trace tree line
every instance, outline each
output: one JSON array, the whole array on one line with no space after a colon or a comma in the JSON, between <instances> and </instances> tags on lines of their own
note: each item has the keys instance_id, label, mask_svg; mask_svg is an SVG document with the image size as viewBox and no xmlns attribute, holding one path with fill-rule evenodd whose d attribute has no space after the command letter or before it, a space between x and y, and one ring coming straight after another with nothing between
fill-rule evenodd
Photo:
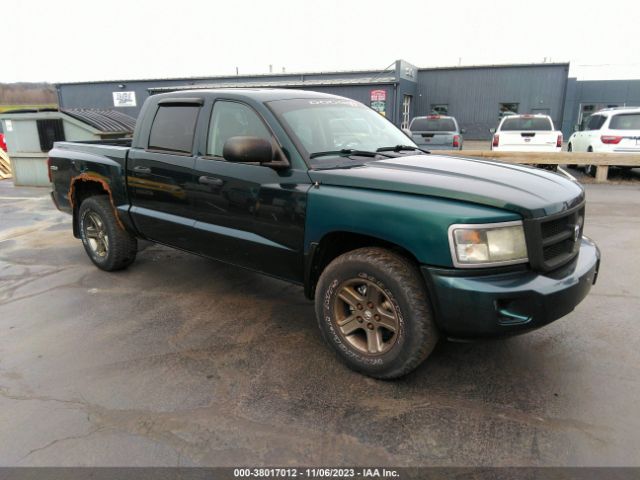
<instances>
[{"instance_id":1,"label":"tree line","mask_svg":"<svg viewBox=\"0 0 640 480\"><path fill-rule=\"evenodd\" d=\"M0 83L0 105L28 105L57 104L57 97L55 87L51 84L43 82L35 83L20 82L18 83Z\"/></svg>"}]
</instances>

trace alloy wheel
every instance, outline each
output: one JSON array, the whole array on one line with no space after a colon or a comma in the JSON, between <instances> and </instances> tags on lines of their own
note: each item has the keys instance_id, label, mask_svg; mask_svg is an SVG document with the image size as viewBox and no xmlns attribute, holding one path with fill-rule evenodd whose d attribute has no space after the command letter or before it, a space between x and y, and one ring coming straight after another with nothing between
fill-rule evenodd
<instances>
[{"instance_id":1,"label":"alloy wheel","mask_svg":"<svg viewBox=\"0 0 640 480\"><path fill-rule=\"evenodd\" d=\"M339 333L348 344L361 353L372 356L380 355L386 353L395 345L399 330L399 322L397 313L388 295L376 284L368 280L357 278L344 281L338 288L337 294L334 298L333 312L335 325Z\"/></svg>"},{"instance_id":2,"label":"alloy wheel","mask_svg":"<svg viewBox=\"0 0 640 480\"><path fill-rule=\"evenodd\" d=\"M104 222L97 213L90 211L86 214L84 228L84 235L91 250L97 257L102 258L107 256L109 248L109 239L107 230Z\"/></svg>"}]
</instances>

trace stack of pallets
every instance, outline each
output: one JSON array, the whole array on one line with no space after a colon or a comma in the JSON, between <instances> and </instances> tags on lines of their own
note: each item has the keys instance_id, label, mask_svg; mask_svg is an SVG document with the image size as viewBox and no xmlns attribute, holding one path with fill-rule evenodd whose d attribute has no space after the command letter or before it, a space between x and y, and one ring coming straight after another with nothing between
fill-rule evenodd
<instances>
[{"instance_id":1,"label":"stack of pallets","mask_svg":"<svg viewBox=\"0 0 640 480\"><path fill-rule=\"evenodd\" d=\"M11 163L8 155L2 150L0 150L0 180L13 177L12 176Z\"/></svg>"}]
</instances>

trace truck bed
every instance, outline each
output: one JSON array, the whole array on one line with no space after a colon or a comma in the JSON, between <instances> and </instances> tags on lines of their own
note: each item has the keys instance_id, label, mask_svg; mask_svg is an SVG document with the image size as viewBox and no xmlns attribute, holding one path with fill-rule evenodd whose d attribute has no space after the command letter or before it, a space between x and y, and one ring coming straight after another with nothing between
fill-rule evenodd
<instances>
[{"instance_id":1,"label":"truck bed","mask_svg":"<svg viewBox=\"0 0 640 480\"><path fill-rule=\"evenodd\" d=\"M131 146L132 140L128 138L126 139L118 139L95 141L73 142L55 142L53 151L57 155L62 154L63 158L68 155L70 160L77 159L77 153L83 153L94 155L103 156L118 163L124 168L127 152Z\"/></svg>"},{"instance_id":2,"label":"truck bed","mask_svg":"<svg viewBox=\"0 0 640 480\"><path fill-rule=\"evenodd\" d=\"M71 188L74 179L85 179L89 178L100 183L106 191L110 192L114 206L126 209L128 203L125 188L126 162L132 139L112 139L110 140L75 142L55 142L54 147L49 153L49 166L52 185L52 198L59 209L63 211L72 212L74 207Z\"/></svg>"}]
</instances>

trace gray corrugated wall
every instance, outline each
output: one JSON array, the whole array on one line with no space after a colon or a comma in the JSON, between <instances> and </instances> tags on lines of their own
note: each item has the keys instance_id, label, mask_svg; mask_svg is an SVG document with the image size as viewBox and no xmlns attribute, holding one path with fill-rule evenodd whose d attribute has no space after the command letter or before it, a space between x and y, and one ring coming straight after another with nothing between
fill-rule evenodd
<instances>
[{"instance_id":1,"label":"gray corrugated wall","mask_svg":"<svg viewBox=\"0 0 640 480\"><path fill-rule=\"evenodd\" d=\"M579 83L576 78L568 78L565 100L562 128L563 135L567 141L573 132L577 117L576 113L578 109L578 105L576 104L578 84Z\"/></svg>"},{"instance_id":2,"label":"gray corrugated wall","mask_svg":"<svg viewBox=\"0 0 640 480\"><path fill-rule=\"evenodd\" d=\"M563 129L565 136L571 134L578 120L578 115L581 104L610 105L640 106L640 80L609 80L575 81L575 79L570 79L570 87L572 80L575 85L567 91Z\"/></svg>"},{"instance_id":3,"label":"gray corrugated wall","mask_svg":"<svg viewBox=\"0 0 640 480\"><path fill-rule=\"evenodd\" d=\"M126 82L124 88L117 87L122 82L82 84L59 85L59 99L61 108L114 108L112 93L118 91L136 91L137 107L118 107L117 110L137 118L144 100L149 96L147 88L163 86L185 86L187 82L179 81L144 81ZM311 87L305 89L343 96L370 105L370 90L382 89L387 91L387 117L392 121L394 112L393 103L393 85L383 84L379 85L371 85ZM210 84L211 80L189 81L194 84ZM243 81L253 81L253 78L241 77Z\"/></svg>"},{"instance_id":4,"label":"gray corrugated wall","mask_svg":"<svg viewBox=\"0 0 640 480\"><path fill-rule=\"evenodd\" d=\"M118 107L123 112L136 118L148 94L148 89L152 87L159 87L207 84L217 82L233 83L238 82L258 82L316 80L347 79L369 78L376 75L385 76L393 75L393 72L382 73L374 71L368 72L337 72L298 74L285 74L217 77L203 78L166 79L150 80L126 80L107 82L58 84L58 95L59 103L62 108L113 108L113 100L112 93L119 91L136 91L137 107ZM345 89L359 88L346 86ZM121 89L119 85L125 86Z\"/></svg>"},{"instance_id":5,"label":"gray corrugated wall","mask_svg":"<svg viewBox=\"0 0 640 480\"><path fill-rule=\"evenodd\" d=\"M568 65L543 65L516 67L485 67L418 70L418 90L415 105L415 115L426 115L430 113L432 104L449 104L449 114L455 116L462 128L467 130L465 139L486 139L490 137L489 129L496 126L499 118L499 103L511 102L519 104L519 113L529 113L534 109L548 109L556 125L560 129L564 100L564 94L568 71Z\"/></svg>"}]
</instances>

